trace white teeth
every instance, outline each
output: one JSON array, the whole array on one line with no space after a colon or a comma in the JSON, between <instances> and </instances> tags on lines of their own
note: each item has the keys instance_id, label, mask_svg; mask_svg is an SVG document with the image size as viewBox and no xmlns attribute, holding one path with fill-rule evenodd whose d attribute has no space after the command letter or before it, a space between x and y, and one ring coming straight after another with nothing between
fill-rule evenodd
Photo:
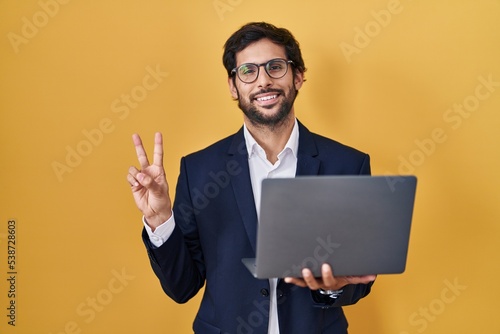
<instances>
[{"instance_id":1,"label":"white teeth","mask_svg":"<svg viewBox=\"0 0 500 334\"><path fill-rule=\"evenodd\" d=\"M265 101L269 100L274 99L278 96L276 95L269 95L271 96L266 96L258 98L257 100L260 101Z\"/></svg>"}]
</instances>

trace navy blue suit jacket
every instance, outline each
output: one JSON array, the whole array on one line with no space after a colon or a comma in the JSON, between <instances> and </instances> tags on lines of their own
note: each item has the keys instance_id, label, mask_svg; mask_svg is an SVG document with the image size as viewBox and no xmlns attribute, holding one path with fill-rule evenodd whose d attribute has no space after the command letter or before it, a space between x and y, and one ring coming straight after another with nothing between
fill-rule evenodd
<instances>
[{"instance_id":1,"label":"navy blue suit jacket","mask_svg":"<svg viewBox=\"0 0 500 334\"><path fill-rule=\"evenodd\" d=\"M206 284L202 301L193 325L194 333L207 334L235 334L246 333L263 334L267 333L269 311L269 281L254 278L241 262L242 258L255 257L257 218L249 171L247 151L242 128L237 133L214 144L205 149L182 158L174 205L176 226L170 238L159 248L152 247L144 230L143 237L153 270L159 279L165 293L178 303L184 303L194 296ZM355 303L369 293L371 284L350 285L345 287L342 296L335 301L307 288L300 288L280 280L277 289L277 296L280 330L281 334L306 333L347 333L347 323L341 306ZM297 175L309 175L370 174L370 165L368 155L329 139L312 133L299 123L299 139Z\"/></svg>"}]
</instances>

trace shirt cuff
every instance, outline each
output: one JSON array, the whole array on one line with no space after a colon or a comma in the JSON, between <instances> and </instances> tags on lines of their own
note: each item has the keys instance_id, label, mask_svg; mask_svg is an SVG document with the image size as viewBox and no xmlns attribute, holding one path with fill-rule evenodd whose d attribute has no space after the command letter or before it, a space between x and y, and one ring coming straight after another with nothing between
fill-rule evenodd
<instances>
[{"instance_id":1,"label":"shirt cuff","mask_svg":"<svg viewBox=\"0 0 500 334\"><path fill-rule=\"evenodd\" d=\"M150 240L151 244L157 248L158 248L164 244L172 234L175 227L175 221L173 211L171 217L165 222L156 228L154 233L151 228L147 223L145 217L143 216L142 220L145 228Z\"/></svg>"}]
</instances>

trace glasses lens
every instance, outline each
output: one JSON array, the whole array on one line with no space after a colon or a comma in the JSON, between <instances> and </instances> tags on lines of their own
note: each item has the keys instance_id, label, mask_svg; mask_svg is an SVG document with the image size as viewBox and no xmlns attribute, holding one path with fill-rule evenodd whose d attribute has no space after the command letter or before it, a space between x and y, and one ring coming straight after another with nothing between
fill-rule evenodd
<instances>
[{"instance_id":1,"label":"glasses lens","mask_svg":"<svg viewBox=\"0 0 500 334\"><path fill-rule=\"evenodd\" d=\"M273 78L278 79L284 76L287 72L287 65L288 65L286 61L282 59L276 59L269 61L266 65L266 71L269 75L269 76Z\"/></svg>"},{"instance_id":2,"label":"glasses lens","mask_svg":"<svg viewBox=\"0 0 500 334\"><path fill-rule=\"evenodd\" d=\"M238 77L244 82L248 83L253 82L256 78L258 74L258 68L259 67L254 64L243 64L237 69Z\"/></svg>"}]
</instances>

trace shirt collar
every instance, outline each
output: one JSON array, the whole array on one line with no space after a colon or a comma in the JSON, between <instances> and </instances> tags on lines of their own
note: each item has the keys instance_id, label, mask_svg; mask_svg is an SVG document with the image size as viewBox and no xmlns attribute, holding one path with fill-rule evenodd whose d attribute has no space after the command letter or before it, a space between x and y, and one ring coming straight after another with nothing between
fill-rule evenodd
<instances>
[{"instance_id":1,"label":"shirt collar","mask_svg":"<svg viewBox=\"0 0 500 334\"><path fill-rule=\"evenodd\" d=\"M299 144L299 136L298 123L296 118L294 124L294 125L290 136L282 152L287 151L285 150L290 149L295 158L297 157L298 148ZM258 148L262 149L260 145L256 141L247 128L244 123L244 136L247 149L249 158L251 158L254 153Z\"/></svg>"}]
</instances>

